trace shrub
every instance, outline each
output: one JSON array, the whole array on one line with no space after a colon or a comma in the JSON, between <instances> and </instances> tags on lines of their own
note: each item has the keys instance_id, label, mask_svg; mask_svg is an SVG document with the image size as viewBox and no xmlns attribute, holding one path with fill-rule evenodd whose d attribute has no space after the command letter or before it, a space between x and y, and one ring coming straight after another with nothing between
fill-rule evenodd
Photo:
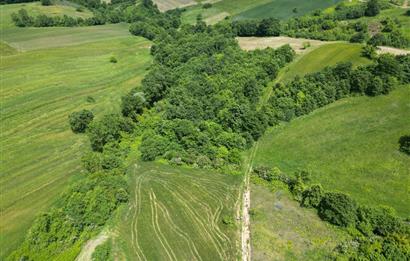
<instances>
[{"instance_id":1,"label":"shrub","mask_svg":"<svg viewBox=\"0 0 410 261\"><path fill-rule=\"evenodd\" d=\"M320 184L317 184L313 185L304 191L303 191L302 195L302 199L301 204L303 207L310 207L314 208L318 207L319 204L322 199L323 195L324 195L324 191L321 185Z\"/></svg>"},{"instance_id":2,"label":"shrub","mask_svg":"<svg viewBox=\"0 0 410 261\"><path fill-rule=\"evenodd\" d=\"M108 240L107 241L97 246L92 254L91 260L94 261L110 261L114 260L111 256L112 247L111 242L112 241Z\"/></svg>"},{"instance_id":3,"label":"shrub","mask_svg":"<svg viewBox=\"0 0 410 261\"><path fill-rule=\"evenodd\" d=\"M367 35L366 34L362 32L359 32L355 34L350 38L350 42L355 43L362 43L366 41L367 37Z\"/></svg>"},{"instance_id":4,"label":"shrub","mask_svg":"<svg viewBox=\"0 0 410 261\"><path fill-rule=\"evenodd\" d=\"M405 135L401 137L400 137L399 141L400 147L400 151L408 155L410 155L410 135Z\"/></svg>"},{"instance_id":5,"label":"shrub","mask_svg":"<svg viewBox=\"0 0 410 261\"><path fill-rule=\"evenodd\" d=\"M92 112L88 110L84 110L76 112L75 112L69 115L69 121L71 128L74 133L84 133L90 123L93 120L94 116Z\"/></svg>"},{"instance_id":6,"label":"shrub","mask_svg":"<svg viewBox=\"0 0 410 261\"><path fill-rule=\"evenodd\" d=\"M53 4L52 3L51 0L41 0L41 5L45 6L49 6Z\"/></svg>"},{"instance_id":7,"label":"shrub","mask_svg":"<svg viewBox=\"0 0 410 261\"><path fill-rule=\"evenodd\" d=\"M111 56L109 61L112 63L117 63L118 62L116 58L113 56Z\"/></svg>"},{"instance_id":8,"label":"shrub","mask_svg":"<svg viewBox=\"0 0 410 261\"><path fill-rule=\"evenodd\" d=\"M122 98L121 107L121 111L124 116L132 118L134 120L136 120L138 115L142 114L143 110L146 105L146 102L143 93L137 92L136 93L135 90L124 96Z\"/></svg>"},{"instance_id":9,"label":"shrub","mask_svg":"<svg viewBox=\"0 0 410 261\"><path fill-rule=\"evenodd\" d=\"M362 52L361 53L363 57L366 57L370 59L375 59L377 57L376 48L374 46L370 45L367 45L362 48Z\"/></svg>"},{"instance_id":10,"label":"shrub","mask_svg":"<svg viewBox=\"0 0 410 261\"><path fill-rule=\"evenodd\" d=\"M270 168L263 166L258 166L260 167L256 167L253 169L253 173L259 177L267 181L272 181L273 179L273 173Z\"/></svg>"},{"instance_id":11,"label":"shrub","mask_svg":"<svg viewBox=\"0 0 410 261\"><path fill-rule=\"evenodd\" d=\"M331 223L338 226L346 227L355 223L356 219L356 208L357 210L356 203L350 197L345 194L341 193L334 193L330 192L325 194L320 202L318 206L318 214L322 219Z\"/></svg>"},{"instance_id":12,"label":"shrub","mask_svg":"<svg viewBox=\"0 0 410 261\"><path fill-rule=\"evenodd\" d=\"M375 16L379 14L381 8L378 0L370 0L367 4L365 12L366 16Z\"/></svg>"},{"instance_id":13,"label":"shrub","mask_svg":"<svg viewBox=\"0 0 410 261\"><path fill-rule=\"evenodd\" d=\"M212 4L210 3L206 3L202 6L204 9L208 9L212 7Z\"/></svg>"}]
</instances>

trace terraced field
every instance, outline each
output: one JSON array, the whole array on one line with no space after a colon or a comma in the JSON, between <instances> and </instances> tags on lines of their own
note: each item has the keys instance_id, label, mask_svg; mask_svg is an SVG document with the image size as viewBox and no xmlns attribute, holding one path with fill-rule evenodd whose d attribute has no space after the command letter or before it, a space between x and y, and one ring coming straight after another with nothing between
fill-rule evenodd
<instances>
[{"instance_id":1,"label":"terraced field","mask_svg":"<svg viewBox=\"0 0 410 261\"><path fill-rule=\"evenodd\" d=\"M118 251L115 255L130 260L232 260L236 258L237 252L238 229L236 225L235 215L238 202L240 184L242 177L220 174L153 163L139 163L134 168L132 175L132 200L131 205L119 223L119 233L116 237L116 243Z\"/></svg>"},{"instance_id":2,"label":"terraced field","mask_svg":"<svg viewBox=\"0 0 410 261\"><path fill-rule=\"evenodd\" d=\"M81 148L87 146L86 137L82 135L74 135L69 128L67 117L73 111L86 108L92 110L97 118L104 113L119 111L120 97L138 84L152 60L149 51L150 42L142 38L128 36L70 46L29 51L17 53L5 45L2 49L12 55L2 56L0 68L1 88L0 101L1 111L0 118L2 125L0 136L0 153L1 157L0 172L0 188L1 192L0 207L2 214L0 224L0 244L2 248L0 259L19 243L36 214L50 206L54 199L72 180L79 177ZM109 62L110 56L115 56L119 62L115 64ZM66 39L70 44L74 44L74 39Z\"/></svg>"}]
</instances>

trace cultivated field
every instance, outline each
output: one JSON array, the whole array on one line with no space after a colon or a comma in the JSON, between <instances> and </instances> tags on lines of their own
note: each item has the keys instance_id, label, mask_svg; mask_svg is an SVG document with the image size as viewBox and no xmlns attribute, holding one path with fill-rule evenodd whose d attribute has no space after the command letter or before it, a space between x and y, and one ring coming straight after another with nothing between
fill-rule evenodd
<instances>
[{"instance_id":1,"label":"cultivated field","mask_svg":"<svg viewBox=\"0 0 410 261\"><path fill-rule=\"evenodd\" d=\"M300 169L309 169L312 173L313 182L319 182L328 190L336 190L348 193L359 202L371 205L385 205L393 207L401 216L407 216L410 211L410 198L408 189L410 185L410 158L398 151L398 141L401 136L406 134L410 128L410 121L408 117L410 113L410 86L406 85L392 92L388 96L368 97L354 97L341 100L318 110L309 115L296 119L289 123L270 129L263 137L260 142L254 165L278 166L282 171L291 174Z\"/></svg>"},{"instance_id":2,"label":"cultivated field","mask_svg":"<svg viewBox=\"0 0 410 261\"><path fill-rule=\"evenodd\" d=\"M118 232L114 239L118 253L113 254L121 259L134 260L236 260L238 250L237 246L239 229L236 224L236 211L238 206L239 188L242 177L176 167L154 163L138 163L134 168L132 175L131 205L119 222Z\"/></svg>"},{"instance_id":3,"label":"cultivated field","mask_svg":"<svg viewBox=\"0 0 410 261\"><path fill-rule=\"evenodd\" d=\"M154 0L154 3L159 7L157 8L161 11L165 11L170 10L177 8L182 8L188 6L197 4L199 1L198 2L194 0Z\"/></svg>"},{"instance_id":4,"label":"cultivated field","mask_svg":"<svg viewBox=\"0 0 410 261\"><path fill-rule=\"evenodd\" d=\"M50 206L56 196L74 179L79 177L81 147L87 146L85 135L74 135L69 128L67 117L73 111L86 108L92 110L98 118L101 114L119 110L120 97L138 84L151 61L148 48L150 43L142 38L129 36L79 45L29 51L1 57L1 110L0 119L2 123L0 138L0 154L2 155L0 169L0 184L2 195L0 199L0 208L2 212L0 227L1 234L0 241L2 248L0 259L20 242L36 214ZM115 56L119 62L115 64L109 62L110 56ZM74 44L75 36L65 43ZM11 49L2 45L1 50ZM93 36L89 33L88 38Z\"/></svg>"},{"instance_id":5,"label":"cultivated field","mask_svg":"<svg viewBox=\"0 0 410 261\"><path fill-rule=\"evenodd\" d=\"M347 235L341 230L321 220L313 210L300 207L298 203L292 199L289 192L278 190L272 191L260 185L251 185L251 197L252 201L251 206L252 260L258 261L279 260L325 260L337 244L348 238Z\"/></svg>"},{"instance_id":6,"label":"cultivated field","mask_svg":"<svg viewBox=\"0 0 410 261\"><path fill-rule=\"evenodd\" d=\"M197 15L200 14L207 22L212 24L224 19L225 17L229 16L235 19L251 19L273 17L280 19L287 19L291 17L298 16L305 14L316 9L329 7L340 1L338 0L307 0L303 1L297 0L256 0L252 1L244 0L222 0L212 4L212 8L204 9L201 4L194 6L188 7L186 12L183 15L183 21L187 23L195 23ZM296 12L293 11L296 7Z\"/></svg>"}]
</instances>

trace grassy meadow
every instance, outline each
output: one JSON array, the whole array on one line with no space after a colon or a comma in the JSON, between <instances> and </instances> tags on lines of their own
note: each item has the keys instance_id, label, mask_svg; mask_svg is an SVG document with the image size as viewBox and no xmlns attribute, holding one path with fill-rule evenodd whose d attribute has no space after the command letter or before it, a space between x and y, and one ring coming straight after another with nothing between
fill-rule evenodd
<instances>
[{"instance_id":1,"label":"grassy meadow","mask_svg":"<svg viewBox=\"0 0 410 261\"><path fill-rule=\"evenodd\" d=\"M341 191L349 194L359 202L371 205L385 205L393 207L399 215L406 216L410 213L409 197L410 179L410 157L398 151L398 141L401 136L407 134L410 127L410 85L399 88L386 96L370 97L353 97L344 99L317 110L312 113L268 130L259 143L259 147L254 162L254 166L263 165L279 168L286 173L292 174L299 169L309 169L312 173L312 180L322 184L325 189Z\"/></svg>"},{"instance_id":2,"label":"grassy meadow","mask_svg":"<svg viewBox=\"0 0 410 261\"><path fill-rule=\"evenodd\" d=\"M1 236L0 241L2 248L0 259L9 253L20 242L35 216L50 205L58 194L74 179L79 178L81 147L88 146L85 135L73 135L68 124L68 116L71 112L81 109L91 109L97 118L104 113L119 111L120 97L132 88L138 85L151 61L149 53L149 42L142 38L132 36L102 40L86 43L79 42L75 45L76 35L66 38L69 46L21 52L17 52L5 44L1 43L1 53L12 54L1 57L1 112L0 117L2 124L0 144L1 163L0 168L0 185L2 193L0 200L0 207L2 214L0 225ZM111 56L117 57L118 63L114 64L109 62ZM66 30L66 28L54 28L50 31L59 29ZM93 35L89 33L88 38L92 39ZM37 39L32 35L31 40ZM87 26L80 29L87 30Z\"/></svg>"},{"instance_id":3,"label":"grassy meadow","mask_svg":"<svg viewBox=\"0 0 410 261\"><path fill-rule=\"evenodd\" d=\"M130 207L126 209L118 222L118 227L114 233L114 256L122 260L235 260L237 256L239 229L236 225L236 208L238 207L239 185L242 180L242 176L219 174L208 171L184 168L155 163L141 163L134 164L131 174L131 198Z\"/></svg>"},{"instance_id":4,"label":"grassy meadow","mask_svg":"<svg viewBox=\"0 0 410 261\"><path fill-rule=\"evenodd\" d=\"M252 260L258 261L275 260L326 260L336 245L346 239L347 235L341 230L321 220L314 210L300 207L298 203L292 199L290 193L279 189L273 191L261 185L252 184L251 189L251 216Z\"/></svg>"}]
</instances>

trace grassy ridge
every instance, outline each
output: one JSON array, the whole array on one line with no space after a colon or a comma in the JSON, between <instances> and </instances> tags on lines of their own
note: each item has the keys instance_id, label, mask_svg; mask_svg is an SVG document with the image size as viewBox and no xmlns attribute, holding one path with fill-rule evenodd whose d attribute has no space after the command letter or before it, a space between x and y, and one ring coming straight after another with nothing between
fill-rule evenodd
<instances>
[{"instance_id":1,"label":"grassy ridge","mask_svg":"<svg viewBox=\"0 0 410 261\"><path fill-rule=\"evenodd\" d=\"M369 97L356 97L344 99L318 110L307 116L299 118L291 122L269 130L261 140L258 152L255 159L255 165L276 166L288 173L292 173L298 169L310 169L313 174L313 181L321 183L327 190L338 190L348 193L361 203L372 205L387 205L395 208L400 215L405 216L410 212L409 202L410 170L410 158L398 151L398 141L401 136L407 133L410 128L410 121L407 116L410 112L409 98L410 94L410 86L406 86L394 91L387 96Z\"/></svg>"},{"instance_id":2,"label":"grassy ridge","mask_svg":"<svg viewBox=\"0 0 410 261\"><path fill-rule=\"evenodd\" d=\"M272 17L280 19L287 19L292 17L301 16L314 10L323 9L336 4L342 0L306 0L302 1L298 0L272 0L267 3L247 10L238 14L234 19L256 19Z\"/></svg>"},{"instance_id":3,"label":"grassy ridge","mask_svg":"<svg viewBox=\"0 0 410 261\"><path fill-rule=\"evenodd\" d=\"M251 231L252 243L252 260L258 261L273 260L326 260L328 256L337 244L343 241L346 237L345 233L333 226L321 220L313 210L301 208L297 202L291 199L289 192L278 190L273 192L266 188L260 185L252 185L251 189L252 207L251 223L252 227Z\"/></svg>"},{"instance_id":4,"label":"grassy ridge","mask_svg":"<svg viewBox=\"0 0 410 261\"><path fill-rule=\"evenodd\" d=\"M2 57L1 69L1 112L0 117L2 124L0 147L1 160L0 173L0 185L2 193L0 204L2 215L0 226L1 233L0 244L2 248L0 259L20 242L35 215L49 206L57 194L59 194L80 169L79 155L82 146L88 146L84 136L74 134L70 131L67 118L72 111L85 108L90 109L98 116L102 114L119 110L120 97L138 84L151 60L149 53L149 42L141 38L128 36L128 38L116 39L60 48L32 51ZM118 60L117 64L110 63L109 59L113 54ZM89 95L95 99L95 103L86 102Z\"/></svg>"},{"instance_id":5,"label":"grassy ridge","mask_svg":"<svg viewBox=\"0 0 410 261\"><path fill-rule=\"evenodd\" d=\"M128 260L157 260L234 260L236 256L236 241L238 237L238 230L235 226L235 214L239 192L239 187L242 177L229 175L217 174L201 170L179 168L155 163L138 163L132 174L131 206L119 222L119 234L116 238L116 246L118 253L113 254L122 256ZM233 223L231 224L224 224L223 220Z\"/></svg>"}]
</instances>

